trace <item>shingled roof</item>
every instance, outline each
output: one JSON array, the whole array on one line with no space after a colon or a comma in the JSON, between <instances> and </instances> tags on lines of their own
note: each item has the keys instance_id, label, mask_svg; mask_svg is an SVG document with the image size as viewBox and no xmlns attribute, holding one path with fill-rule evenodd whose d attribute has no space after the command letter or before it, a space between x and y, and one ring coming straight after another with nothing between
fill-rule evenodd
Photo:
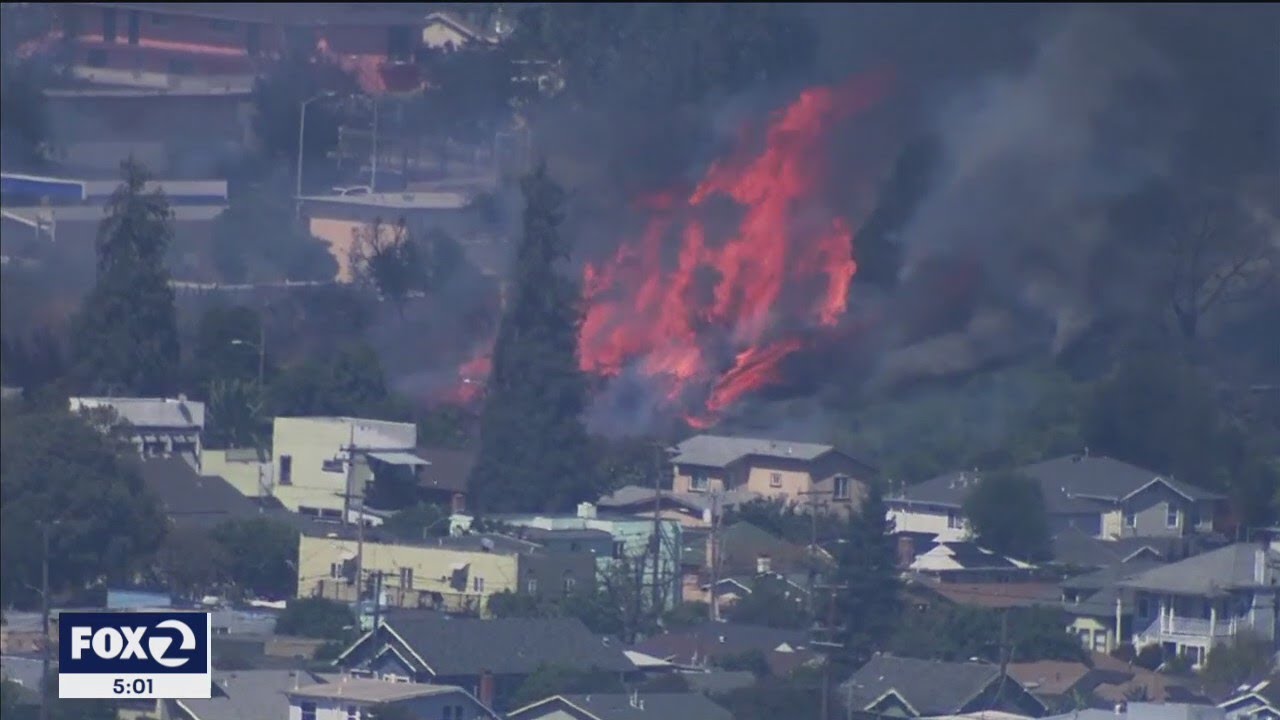
<instances>
[{"instance_id":1,"label":"shingled roof","mask_svg":"<svg viewBox=\"0 0 1280 720\"><path fill-rule=\"evenodd\" d=\"M588 670L595 669L617 672L630 672L636 669L617 646L607 645L576 618L510 618L496 619L450 618L430 613L392 613L385 623L394 633L404 640L437 676L475 676L487 670L496 675L527 675L546 665Z\"/></svg>"},{"instance_id":2,"label":"shingled roof","mask_svg":"<svg viewBox=\"0 0 1280 720\"><path fill-rule=\"evenodd\" d=\"M700 693L652 693L635 695L602 693L586 695L562 695L554 696L509 713L508 717L518 720L548 716L553 717L563 717L554 713L558 706L567 706L593 720L732 720L732 714Z\"/></svg>"},{"instance_id":3,"label":"shingled roof","mask_svg":"<svg viewBox=\"0 0 1280 720\"><path fill-rule=\"evenodd\" d=\"M157 457L144 459L140 464L142 477L146 486L159 500L167 516L177 525L198 526L211 526L230 519L258 516L264 512L255 502L242 494L221 477L200 475L187 461L179 457Z\"/></svg>"},{"instance_id":4,"label":"shingled roof","mask_svg":"<svg viewBox=\"0 0 1280 720\"><path fill-rule=\"evenodd\" d=\"M991 664L972 662L947 662L899 657L878 653L841 685L841 694L855 710L864 710L892 694L910 706L918 716L942 715L961 712L965 706L1001 676L999 667Z\"/></svg>"},{"instance_id":5,"label":"shingled roof","mask_svg":"<svg viewBox=\"0 0 1280 720\"><path fill-rule=\"evenodd\" d=\"M694 436L678 444L672 462L678 465L685 464L709 467L724 467L745 457L752 456L811 461L836 450L832 445L710 435L703 434Z\"/></svg>"}]
</instances>

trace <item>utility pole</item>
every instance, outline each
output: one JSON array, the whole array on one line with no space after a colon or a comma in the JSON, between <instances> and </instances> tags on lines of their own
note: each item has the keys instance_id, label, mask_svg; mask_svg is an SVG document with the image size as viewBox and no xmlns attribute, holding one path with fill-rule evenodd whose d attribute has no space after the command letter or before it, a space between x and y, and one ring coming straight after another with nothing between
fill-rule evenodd
<instances>
[{"instance_id":1,"label":"utility pole","mask_svg":"<svg viewBox=\"0 0 1280 720\"><path fill-rule=\"evenodd\" d=\"M719 545L720 506L720 496L718 490L713 490L711 495L712 505L712 524L709 548L711 571L709 619L714 622L719 620L719 615L717 601L717 594L721 556Z\"/></svg>"},{"instance_id":2,"label":"utility pole","mask_svg":"<svg viewBox=\"0 0 1280 720\"><path fill-rule=\"evenodd\" d=\"M379 104L377 96L371 96L373 108L372 138L371 167L370 192L374 193L378 192L376 183L378 167L378 154Z\"/></svg>"},{"instance_id":3,"label":"utility pole","mask_svg":"<svg viewBox=\"0 0 1280 720\"><path fill-rule=\"evenodd\" d=\"M827 592L827 617L825 621L819 621L815 615L812 638L809 644L823 655L821 698L819 720L830 720L830 683L832 656L845 647L843 643L837 640L838 633L844 628L836 623L835 606L835 592L844 589L844 585L836 585L825 583L817 587Z\"/></svg>"},{"instance_id":4,"label":"utility pole","mask_svg":"<svg viewBox=\"0 0 1280 720\"><path fill-rule=\"evenodd\" d=\"M658 461L654 473L654 516L652 532L652 550L653 560L652 583L652 611L656 618L660 618L663 610L660 573L662 537L661 504L665 465L664 459L662 458L663 446L659 444L656 448L658 453L656 456Z\"/></svg>"},{"instance_id":5,"label":"utility pole","mask_svg":"<svg viewBox=\"0 0 1280 720\"><path fill-rule=\"evenodd\" d=\"M41 700L39 712L39 720L49 720L50 714L50 684L49 679L51 660L51 642L49 638L50 626L49 585L49 563L50 523L46 522L42 524L42 571L41 590L42 612L42 663L41 690Z\"/></svg>"},{"instance_id":6,"label":"utility pole","mask_svg":"<svg viewBox=\"0 0 1280 720\"><path fill-rule=\"evenodd\" d=\"M809 507L809 512L811 520L811 536L807 554L809 562L807 588L809 612L812 617L816 618L817 610L815 595L815 578L817 565L818 533L818 507L826 502L817 498L833 493L823 490L801 491L799 494L806 497L806 503Z\"/></svg>"}]
</instances>

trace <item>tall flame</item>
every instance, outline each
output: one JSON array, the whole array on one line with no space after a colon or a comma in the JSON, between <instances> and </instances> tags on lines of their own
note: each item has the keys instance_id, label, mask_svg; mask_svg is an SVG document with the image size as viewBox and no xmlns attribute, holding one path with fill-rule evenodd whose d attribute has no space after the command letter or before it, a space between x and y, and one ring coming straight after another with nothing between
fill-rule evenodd
<instances>
[{"instance_id":1,"label":"tall flame","mask_svg":"<svg viewBox=\"0 0 1280 720\"><path fill-rule=\"evenodd\" d=\"M673 193L645 199L641 204L653 214L636 243L624 243L608 262L584 269L584 293L587 309L579 341L582 370L611 378L630 370L660 382L667 401L688 412L687 421L705 427L742 396L777 380L780 361L803 346L802 330L834 326L844 313L854 272L852 223L825 210L820 193L827 175L826 153L830 131L839 123L867 110L880 98L885 85L881 76L862 76L840 86L809 89L770 119L759 150L745 136L729 159L714 164L693 191L682 198ZM735 227L724 238L710 238L714 198L727 198L741 211ZM666 244L674 235L680 243L673 263L664 262ZM693 388L701 397L698 407L690 407Z\"/></svg>"}]
</instances>

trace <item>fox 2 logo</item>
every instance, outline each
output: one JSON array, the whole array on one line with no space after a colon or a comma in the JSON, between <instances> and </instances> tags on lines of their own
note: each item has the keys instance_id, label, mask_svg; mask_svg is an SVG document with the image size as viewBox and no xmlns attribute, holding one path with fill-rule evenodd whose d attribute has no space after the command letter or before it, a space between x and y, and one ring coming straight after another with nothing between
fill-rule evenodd
<instances>
[{"instance_id":1,"label":"fox 2 logo","mask_svg":"<svg viewBox=\"0 0 1280 720\"><path fill-rule=\"evenodd\" d=\"M210 622L208 613L184 612L97 612L93 613L65 612L59 616L59 672L65 674L152 674L161 673L202 674L209 671Z\"/></svg>"}]
</instances>

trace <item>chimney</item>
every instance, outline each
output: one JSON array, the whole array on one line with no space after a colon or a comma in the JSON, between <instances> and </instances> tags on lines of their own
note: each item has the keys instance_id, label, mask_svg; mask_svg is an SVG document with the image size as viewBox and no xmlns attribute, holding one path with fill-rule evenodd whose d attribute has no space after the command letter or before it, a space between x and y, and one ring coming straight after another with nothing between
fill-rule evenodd
<instances>
[{"instance_id":1,"label":"chimney","mask_svg":"<svg viewBox=\"0 0 1280 720\"><path fill-rule=\"evenodd\" d=\"M487 708L493 708L495 689L494 678L490 671L486 669L482 673L479 680L478 700Z\"/></svg>"},{"instance_id":2,"label":"chimney","mask_svg":"<svg viewBox=\"0 0 1280 720\"><path fill-rule=\"evenodd\" d=\"M577 508L577 517L583 519L593 519L597 518L595 505L589 502L581 502Z\"/></svg>"},{"instance_id":3,"label":"chimney","mask_svg":"<svg viewBox=\"0 0 1280 720\"><path fill-rule=\"evenodd\" d=\"M899 568L907 568L914 562L915 556L915 549L914 538L907 534L902 534L898 536L897 547L897 561Z\"/></svg>"},{"instance_id":4,"label":"chimney","mask_svg":"<svg viewBox=\"0 0 1280 720\"><path fill-rule=\"evenodd\" d=\"M771 572L771 559L769 555L762 554L757 557L756 570L757 574L763 574Z\"/></svg>"}]
</instances>

